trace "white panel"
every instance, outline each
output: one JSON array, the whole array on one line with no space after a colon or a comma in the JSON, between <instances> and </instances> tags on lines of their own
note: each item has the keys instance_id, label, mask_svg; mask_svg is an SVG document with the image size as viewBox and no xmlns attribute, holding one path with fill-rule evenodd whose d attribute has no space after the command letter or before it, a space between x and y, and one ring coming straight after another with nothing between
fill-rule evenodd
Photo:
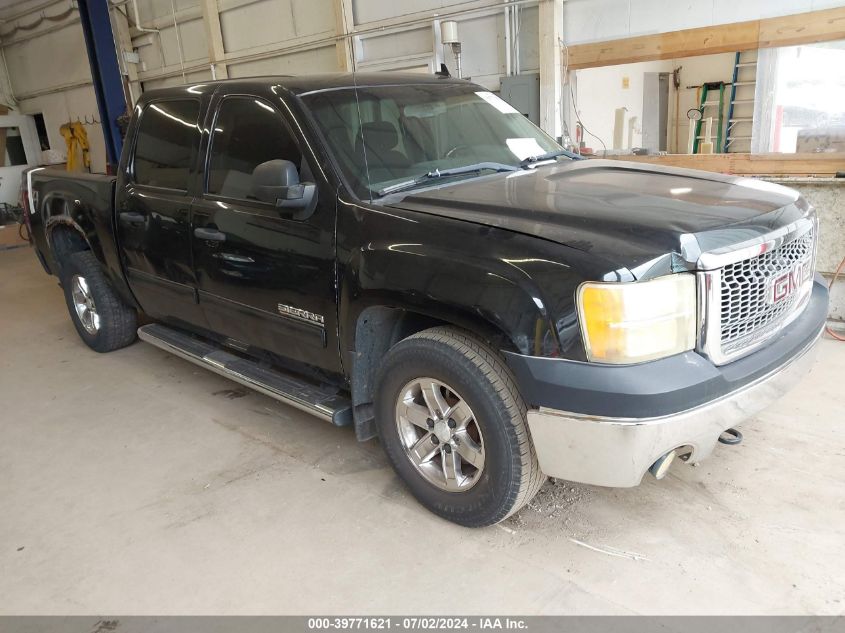
<instances>
[{"instance_id":1,"label":"white panel","mask_svg":"<svg viewBox=\"0 0 845 633\"><path fill-rule=\"evenodd\" d=\"M393 0L389 2L378 0L353 0L353 19L356 26L364 25L367 23L396 17L413 13L427 11L434 11L454 3L447 0Z\"/></svg>"},{"instance_id":2,"label":"white panel","mask_svg":"<svg viewBox=\"0 0 845 633\"><path fill-rule=\"evenodd\" d=\"M51 149L56 150L66 157L66 144L59 131L60 126L70 121L84 120L86 115L90 121L95 115L98 121L100 119L95 95L92 87L85 86L78 88L46 95L20 102L21 113L28 114L43 113ZM85 128L88 136L93 172L104 172L106 165L105 145L101 125L87 125Z\"/></svg>"},{"instance_id":3,"label":"white panel","mask_svg":"<svg viewBox=\"0 0 845 633\"><path fill-rule=\"evenodd\" d=\"M812 10L820 10L845 6L845 1L841 0L811 0L811 6Z\"/></svg>"},{"instance_id":4,"label":"white panel","mask_svg":"<svg viewBox=\"0 0 845 633\"><path fill-rule=\"evenodd\" d=\"M713 0L714 24L719 24L752 20L762 18L779 16L802 12L811 10L812 0L744 0L740 1L732 0Z\"/></svg>"},{"instance_id":5,"label":"white panel","mask_svg":"<svg viewBox=\"0 0 845 633\"><path fill-rule=\"evenodd\" d=\"M16 94L25 94L56 86L65 85L81 81L90 81L91 77L82 30L78 23L70 23L68 27L6 48L5 52L10 78ZM73 51L69 54L61 52Z\"/></svg>"},{"instance_id":6,"label":"white panel","mask_svg":"<svg viewBox=\"0 0 845 633\"><path fill-rule=\"evenodd\" d=\"M335 23L333 0L261 0L261 1L220 13L224 46L227 52L233 52L272 43L282 43L289 39L323 33L334 33Z\"/></svg>"},{"instance_id":7,"label":"white panel","mask_svg":"<svg viewBox=\"0 0 845 633\"><path fill-rule=\"evenodd\" d=\"M564 35L567 45L627 37L629 32L629 0L570 0L564 3Z\"/></svg>"},{"instance_id":8,"label":"white panel","mask_svg":"<svg viewBox=\"0 0 845 633\"><path fill-rule=\"evenodd\" d=\"M381 59L394 58L406 55L415 55L432 52L434 43L433 39L432 28L428 26L421 29L368 37L362 39L363 61L373 61Z\"/></svg>"},{"instance_id":9,"label":"white panel","mask_svg":"<svg viewBox=\"0 0 845 633\"><path fill-rule=\"evenodd\" d=\"M337 59L334 45L320 48L286 54L276 57L241 63L233 63L228 66L230 78L271 75L290 74L303 74L325 72L332 72L337 70Z\"/></svg>"},{"instance_id":10,"label":"white panel","mask_svg":"<svg viewBox=\"0 0 845 633\"><path fill-rule=\"evenodd\" d=\"M462 46L463 77L474 77L492 75L499 75L504 73L504 17L502 13L497 13L493 15L458 20L459 35ZM448 46L444 58L448 67L454 74L455 68L455 61Z\"/></svg>"},{"instance_id":11,"label":"white panel","mask_svg":"<svg viewBox=\"0 0 845 633\"><path fill-rule=\"evenodd\" d=\"M672 61L666 60L595 68L577 71L577 91L578 111L586 128L604 141L608 149L612 148L614 123L617 108L626 108L625 117L626 126L622 137L627 146L627 122L636 117L633 146L639 146L641 142L641 129L643 102L643 81L645 72L671 72L673 65ZM586 145L601 152L603 146L594 137L587 135ZM623 80L627 76L629 88L623 88ZM574 123L570 131L574 133Z\"/></svg>"},{"instance_id":12,"label":"white panel","mask_svg":"<svg viewBox=\"0 0 845 633\"><path fill-rule=\"evenodd\" d=\"M521 10L520 15L520 35L519 39L521 72L527 72L539 70L539 11L537 7L526 7ZM503 42L501 55L504 59L504 44ZM503 22L503 18L499 28L504 29Z\"/></svg>"},{"instance_id":13,"label":"white panel","mask_svg":"<svg viewBox=\"0 0 845 633\"><path fill-rule=\"evenodd\" d=\"M179 23L179 30L182 46L184 58L186 61L202 59L208 59L208 48L206 38L205 27L202 19L198 19L182 23ZM169 30L174 33L174 28Z\"/></svg>"},{"instance_id":14,"label":"white panel","mask_svg":"<svg viewBox=\"0 0 845 633\"><path fill-rule=\"evenodd\" d=\"M171 0L137 0L140 18L143 23L148 24L156 18L172 17L174 4L177 12L200 5L198 0L174 0L173 5L171 4ZM134 14L131 15L134 23Z\"/></svg>"},{"instance_id":15,"label":"white panel","mask_svg":"<svg viewBox=\"0 0 845 633\"><path fill-rule=\"evenodd\" d=\"M713 24L713 11L712 0L707 1L687 0L676 0L670 3L663 0L630 0L630 15L629 34L633 36L665 32L705 26Z\"/></svg>"},{"instance_id":16,"label":"white panel","mask_svg":"<svg viewBox=\"0 0 845 633\"><path fill-rule=\"evenodd\" d=\"M181 74L171 77L144 82L144 90L147 91L155 89L197 83L204 81L211 81L211 76L210 71L196 71L198 72L187 73L184 80Z\"/></svg>"},{"instance_id":17,"label":"white panel","mask_svg":"<svg viewBox=\"0 0 845 633\"><path fill-rule=\"evenodd\" d=\"M159 34L152 33L136 39L137 50L143 64L142 70L150 71L170 65L178 66L180 62L179 49L175 28L171 26L162 28ZM208 52L205 34L204 25L201 19L197 19L179 23L179 32L182 50L182 60L186 63L194 61L208 59ZM164 61L160 60L162 49L164 53Z\"/></svg>"}]
</instances>

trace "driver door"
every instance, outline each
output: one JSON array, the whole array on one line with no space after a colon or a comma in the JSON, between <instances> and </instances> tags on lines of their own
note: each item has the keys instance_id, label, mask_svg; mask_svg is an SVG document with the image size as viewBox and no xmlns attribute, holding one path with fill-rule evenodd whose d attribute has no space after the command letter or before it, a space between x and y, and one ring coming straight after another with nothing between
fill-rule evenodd
<instances>
[{"instance_id":1,"label":"driver door","mask_svg":"<svg viewBox=\"0 0 845 633\"><path fill-rule=\"evenodd\" d=\"M297 167L301 182L314 182L312 171L282 113L269 101L256 96L225 96L216 102L202 195L195 200L192 210L192 244L200 305L211 330L224 336L236 347L253 347L330 371L340 371L336 323L334 231L335 196L318 187L316 208L308 218L300 219L290 210L257 200L253 194L253 169L267 161L281 159L290 161Z\"/></svg>"}]
</instances>

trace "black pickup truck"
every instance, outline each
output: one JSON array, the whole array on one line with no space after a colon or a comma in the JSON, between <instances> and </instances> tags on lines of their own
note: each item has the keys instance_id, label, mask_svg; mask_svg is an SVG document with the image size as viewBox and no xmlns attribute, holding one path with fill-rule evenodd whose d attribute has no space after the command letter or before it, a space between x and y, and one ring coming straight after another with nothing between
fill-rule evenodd
<instances>
[{"instance_id":1,"label":"black pickup truck","mask_svg":"<svg viewBox=\"0 0 845 633\"><path fill-rule=\"evenodd\" d=\"M828 293L814 272L818 225L813 209L793 190L754 180L608 160L577 160L497 96L464 80L406 74L384 73L230 80L145 92L133 111L117 176L80 175L42 169L26 172L27 214L38 259L61 282L71 317L82 340L98 353L114 350L140 339L339 425L352 425L359 441L378 437L396 471L423 505L441 516L466 526L488 525L508 517L529 500L548 476L605 486L637 486L648 470L660 479L674 460L700 461L717 445L742 439L733 426L769 404L807 370L827 314Z\"/></svg>"}]
</instances>

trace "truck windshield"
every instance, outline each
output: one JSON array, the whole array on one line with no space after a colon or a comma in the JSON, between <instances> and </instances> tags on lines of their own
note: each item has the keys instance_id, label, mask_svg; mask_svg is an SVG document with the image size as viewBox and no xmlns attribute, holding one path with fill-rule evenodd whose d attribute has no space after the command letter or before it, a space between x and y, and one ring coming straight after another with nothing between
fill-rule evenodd
<instances>
[{"instance_id":1,"label":"truck windshield","mask_svg":"<svg viewBox=\"0 0 845 633\"><path fill-rule=\"evenodd\" d=\"M497 96L473 84L460 85L445 83L362 87L354 88L348 88L304 94L301 98L314 117L348 183L361 199L370 199L438 182L471 178L526 165L526 160L560 151L560 146L515 109ZM496 169L485 169L483 165L500 166ZM472 169L460 170L467 166L477 166Z\"/></svg>"}]
</instances>

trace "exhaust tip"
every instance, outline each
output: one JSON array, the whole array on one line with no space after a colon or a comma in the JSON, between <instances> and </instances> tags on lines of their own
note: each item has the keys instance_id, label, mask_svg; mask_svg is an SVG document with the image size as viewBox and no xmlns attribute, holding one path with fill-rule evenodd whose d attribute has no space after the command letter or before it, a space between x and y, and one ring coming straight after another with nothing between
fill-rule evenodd
<instances>
[{"instance_id":1,"label":"exhaust tip","mask_svg":"<svg viewBox=\"0 0 845 633\"><path fill-rule=\"evenodd\" d=\"M677 450L672 450L662 456L655 461L649 469L649 472L658 480L664 478L667 473L677 454Z\"/></svg>"}]
</instances>

